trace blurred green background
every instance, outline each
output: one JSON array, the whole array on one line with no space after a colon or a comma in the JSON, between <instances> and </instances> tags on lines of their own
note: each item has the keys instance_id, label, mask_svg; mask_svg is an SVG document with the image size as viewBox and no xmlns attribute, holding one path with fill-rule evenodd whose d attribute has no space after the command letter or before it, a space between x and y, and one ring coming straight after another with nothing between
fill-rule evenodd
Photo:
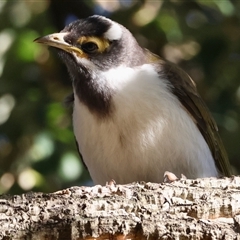
<instances>
[{"instance_id":1,"label":"blurred green background","mask_svg":"<svg viewBox=\"0 0 240 240\"><path fill-rule=\"evenodd\" d=\"M59 31L68 23L78 18L83 18L93 14L101 14L113 19L129 28L141 45L177 64L187 71L197 83L199 91L209 107L219 126L220 133L227 149L234 172L238 174L240 167L240 129L239 125L240 111L240 1L222 0L202 1L204 0L182 1L133 1L129 0L109 1L58 0L40 1L9 0L0 2L0 193L19 193L31 190L36 191L50 192L74 185L86 185L91 184L89 176L79 160L72 129L71 116L72 110L63 106L63 100L71 91L71 84L66 68L57 57L54 51L33 42L36 37Z\"/></svg>"}]
</instances>

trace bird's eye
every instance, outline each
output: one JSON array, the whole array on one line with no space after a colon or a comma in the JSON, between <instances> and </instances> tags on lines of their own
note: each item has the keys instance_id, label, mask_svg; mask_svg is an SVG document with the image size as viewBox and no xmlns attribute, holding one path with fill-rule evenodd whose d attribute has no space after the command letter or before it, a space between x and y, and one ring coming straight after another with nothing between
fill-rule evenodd
<instances>
[{"instance_id":1,"label":"bird's eye","mask_svg":"<svg viewBox=\"0 0 240 240\"><path fill-rule=\"evenodd\" d=\"M89 53L95 53L98 49L98 45L96 43L92 42L86 42L88 43L83 43L81 46L81 48L84 52Z\"/></svg>"}]
</instances>

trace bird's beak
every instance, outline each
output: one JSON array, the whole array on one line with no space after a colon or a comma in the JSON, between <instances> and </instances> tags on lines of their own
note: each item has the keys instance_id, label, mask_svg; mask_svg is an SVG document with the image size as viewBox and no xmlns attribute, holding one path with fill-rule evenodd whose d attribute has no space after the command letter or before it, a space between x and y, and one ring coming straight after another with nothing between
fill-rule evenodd
<instances>
[{"instance_id":1,"label":"bird's beak","mask_svg":"<svg viewBox=\"0 0 240 240\"><path fill-rule=\"evenodd\" d=\"M86 57L83 51L80 49L68 43L64 40L64 36L65 36L69 33L55 33L53 34L48 35L41 37L40 37L34 40L34 42L40 43L43 44L57 48L61 49L67 52L72 53L74 52L75 53L80 57Z\"/></svg>"}]
</instances>

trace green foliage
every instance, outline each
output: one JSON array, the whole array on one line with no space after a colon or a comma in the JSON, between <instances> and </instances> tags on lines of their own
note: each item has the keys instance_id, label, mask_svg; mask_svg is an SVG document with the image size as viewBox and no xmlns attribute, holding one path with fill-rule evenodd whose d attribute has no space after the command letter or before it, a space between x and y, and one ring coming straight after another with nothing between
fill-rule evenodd
<instances>
[{"instance_id":1,"label":"green foliage","mask_svg":"<svg viewBox=\"0 0 240 240\"><path fill-rule=\"evenodd\" d=\"M53 15L61 16L61 13L76 14L80 17L86 17L85 13L102 13L121 23L131 30L141 45L184 68L197 83L199 91L211 110L219 126L220 132L229 154L231 163L237 173L240 166L240 153L239 149L240 135L239 119L240 115L240 17L239 12L240 4L236 1L225 0L201 1L111 1L66 1L59 2L53 1L0 1L0 192L16 193L30 190L51 191L74 185L88 184L89 176L79 160L74 137L72 132L71 111L62 104L63 100L71 91L71 84L65 66L59 61L54 52L43 46L33 43L34 39L43 35L59 31L60 20L56 20ZM61 5L58 9L52 7Z\"/></svg>"}]
</instances>

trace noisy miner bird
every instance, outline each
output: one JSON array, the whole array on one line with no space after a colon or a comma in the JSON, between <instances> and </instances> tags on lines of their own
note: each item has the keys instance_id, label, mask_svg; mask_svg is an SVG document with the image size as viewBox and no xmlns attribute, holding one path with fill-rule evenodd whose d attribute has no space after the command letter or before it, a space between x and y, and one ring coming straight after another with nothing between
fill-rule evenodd
<instances>
[{"instance_id":1,"label":"noisy miner bird","mask_svg":"<svg viewBox=\"0 0 240 240\"><path fill-rule=\"evenodd\" d=\"M132 34L123 26L105 17L96 15L75 21L68 25L59 33L52 34L36 39L35 42L44 44L56 48L60 57L67 66L73 84L73 120L74 132L80 154L88 169L95 184L104 184L112 178L118 183L127 183L135 181L141 181L162 182L164 171L170 171L177 175L183 174L189 178L205 177L225 175L230 176L230 168L227 155L219 135L217 126L205 104L199 95L194 82L185 72L172 64L168 63L149 51L139 46Z\"/></svg>"}]
</instances>

